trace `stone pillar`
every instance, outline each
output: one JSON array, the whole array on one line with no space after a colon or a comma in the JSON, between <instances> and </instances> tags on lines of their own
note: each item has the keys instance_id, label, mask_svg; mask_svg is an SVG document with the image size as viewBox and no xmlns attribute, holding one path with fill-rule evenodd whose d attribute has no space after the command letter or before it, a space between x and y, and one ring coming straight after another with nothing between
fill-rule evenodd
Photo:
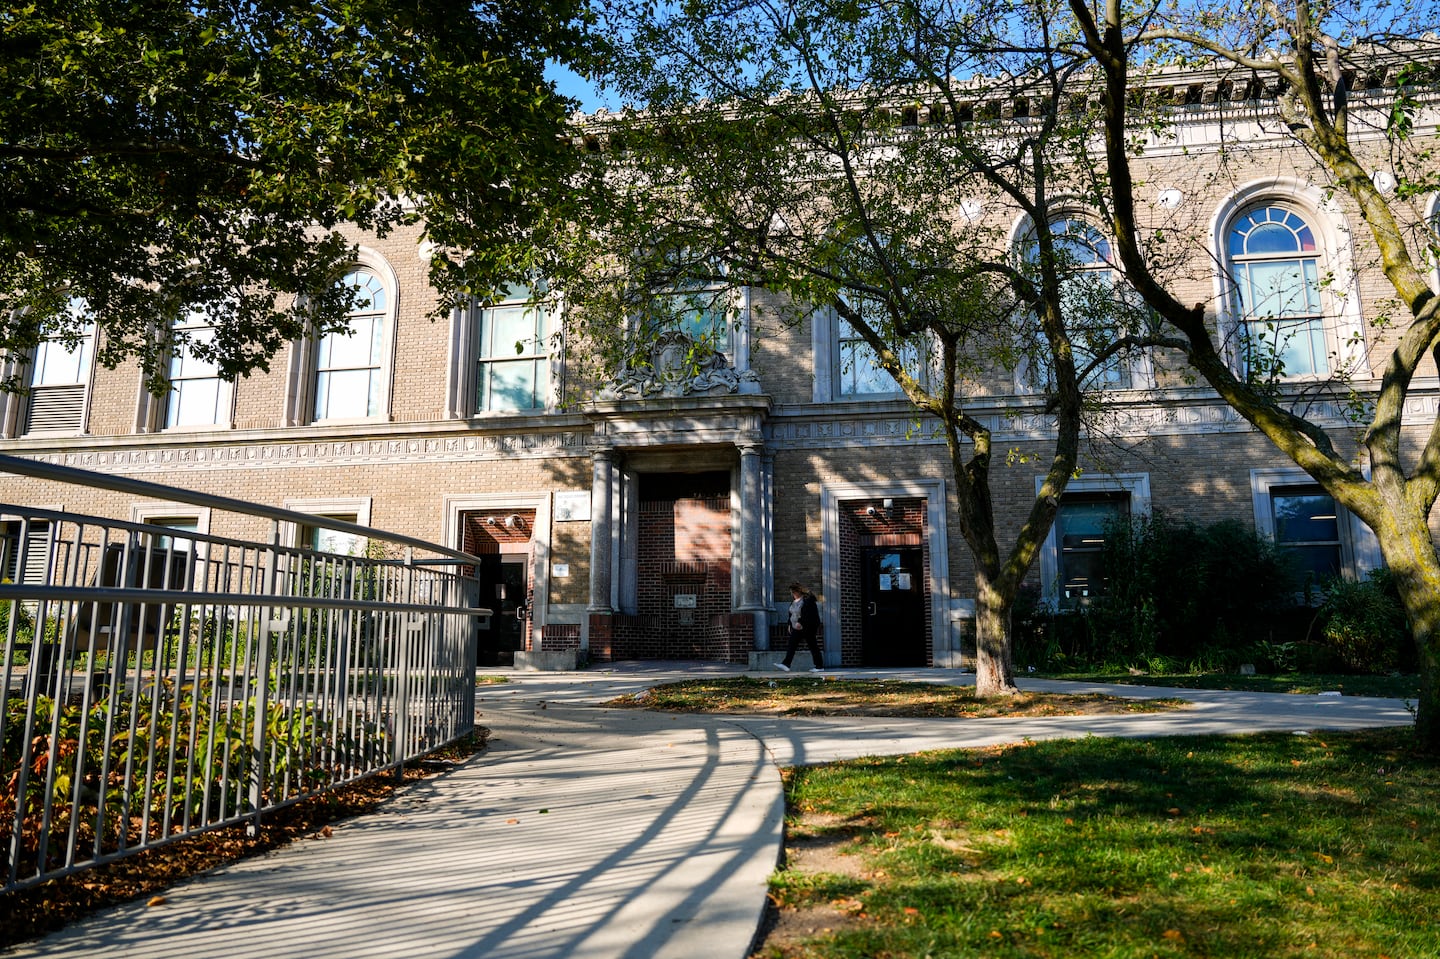
<instances>
[{"instance_id":1,"label":"stone pillar","mask_svg":"<svg viewBox=\"0 0 1440 959\"><path fill-rule=\"evenodd\" d=\"M613 572L612 568L613 542L613 516L616 492L617 454L613 449L604 448L592 451L591 542L590 597L587 609L590 614L608 614L613 612L612 601Z\"/></svg>"},{"instance_id":2,"label":"stone pillar","mask_svg":"<svg viewBox=\"0 0 1440 959\"><path fill-rule=\"evenodd\" d=\"M755 621L755 648L763 649L768 647L768 612L764 604L761 586L763 559L762 535L765 524L765 510L762 463L763 443L756 441L739 443L741 463L740 468L740 538L739 549L733 552L737 554L739 581L739 611L751 613Z\"/></svg>"}]
</instances>

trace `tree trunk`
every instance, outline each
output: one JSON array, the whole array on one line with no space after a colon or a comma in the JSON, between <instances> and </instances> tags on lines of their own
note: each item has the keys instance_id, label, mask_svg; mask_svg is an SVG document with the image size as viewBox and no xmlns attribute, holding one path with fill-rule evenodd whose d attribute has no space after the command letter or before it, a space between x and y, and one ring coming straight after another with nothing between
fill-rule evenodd
<instances>
[{"instance_id":1,"label":"tree trunk","mask_svg":"<svg viewBox=\"0 0 1440 959\"><path fill-rule=\"evenodd\" d=\"M1019 692L1014 682L1012 656L1012 618L1013 596L1006 597L1004 589L998 586L992 577L982 570L976 573L977 599L976 604L976 694L980 697L1011 695Z\"/></svg>"},{"instance_id":2,"label":"tree trunk","mask_svg":"<svg viewBox=\"0 0 1440 959\"><path fill-rule=\"evenodd\" d=\"M1425 520L1402 508L1389 512L1387 519L1376 532L1382 553L1395 579L1418 655L1421 674L1421 687L1416 716L1415 740L1418 748L1427 753L1440 754L1440 691L1436 688L1440 679L1440 563Z\"/></svg>"}]
</instances>

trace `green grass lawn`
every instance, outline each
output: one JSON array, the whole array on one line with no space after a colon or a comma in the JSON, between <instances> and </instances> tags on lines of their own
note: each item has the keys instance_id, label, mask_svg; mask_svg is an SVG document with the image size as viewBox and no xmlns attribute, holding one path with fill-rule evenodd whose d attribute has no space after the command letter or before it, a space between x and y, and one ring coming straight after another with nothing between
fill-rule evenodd
<instances>
[{"instance_id":1,"label":"green grass lawn","mask_svg":"<svg viewBox=\"0 0 1440 959\"><path fill-rule=\"evenodd\" d=\"M1422 959L1440 956L1440 765L1407 752L1408 729L1359 732L1144 740L1085 739L849 762L787 771L788 829L793 868L778 872L771 888L781 917L756 956L865 959L912 957L1107 957L1298 957ZM803 866L823 851L818 872Z\"/></svg>"},{"instance_id":2,"label":"green grass lawn","mask_svg":"<svg viewBox=\"0 0 1440 959\"><path fill-rule=\"evenodd\" d=\"M1288 673L1273 675L1248 675L1213 673L1171 673L1135 675L1129 673L1099 672L1055 673L1024 674L1033 678L1160 686L1175 688L1209 689L1308 694L1330 691L1340 691L1346 695L1369 696L1402 699L1419 699L1420 677L1414 674L1380 675L1361 675Z\"/></svg>"}]
</instances>

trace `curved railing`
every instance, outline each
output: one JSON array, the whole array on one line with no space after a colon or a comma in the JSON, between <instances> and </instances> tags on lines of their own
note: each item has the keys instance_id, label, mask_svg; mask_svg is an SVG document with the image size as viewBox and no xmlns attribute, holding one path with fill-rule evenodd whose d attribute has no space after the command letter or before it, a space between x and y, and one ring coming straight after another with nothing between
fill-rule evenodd
<instances>
[{"instance_id":1,"label":"curved railing","mask_svg":"<svg viewBox=\"0 0 1440 959\"><path fill-rule=\"evenodd\" d=\"M476 636L478 588L460 551L352 523L1 455L0 471L124 492L269 520L268 543L0 502L4 549L0 588L1 690L0 733L0 892L28 886L213 827L246 822L257 824L263 812L402 764L473 730ZM365 539L359 555L325 553L280 543L287 526L335 529Z\"/></svg>"}]
</instances>

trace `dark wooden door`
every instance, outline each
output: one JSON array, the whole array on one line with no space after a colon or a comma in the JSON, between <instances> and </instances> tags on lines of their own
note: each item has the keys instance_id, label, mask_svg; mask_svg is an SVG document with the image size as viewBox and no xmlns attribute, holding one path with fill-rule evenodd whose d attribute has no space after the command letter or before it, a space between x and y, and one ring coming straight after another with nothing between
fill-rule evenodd
<instances>
[{"instance_id":1,"label":"dark wooden door","mask_svg":"<svg viewBox=\"0 0 1440 959\"><path fill-rule=\"evenodd\" d=\"M865 547L862 552L862 664L866 666L889 667L926 667L924 624L924 583L921 547Z\"/></svg>"}]
</instances>

